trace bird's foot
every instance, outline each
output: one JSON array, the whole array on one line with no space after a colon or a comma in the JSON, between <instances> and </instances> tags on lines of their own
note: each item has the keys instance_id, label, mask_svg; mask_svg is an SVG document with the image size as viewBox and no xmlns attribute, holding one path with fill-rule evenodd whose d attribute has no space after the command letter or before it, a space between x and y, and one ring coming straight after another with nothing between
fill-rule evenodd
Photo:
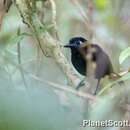
<instances>
[{"instance_id":1,"label":"bird's foot","mask_svg":"<svg viewBox=\"0 0 130 130\"><path fill-rule=\"evenodd\" d=\"M82 87L86 85L85 84L86 78L82 79L78 85L77 84L76 90L78 90Z\"/></svg>"}]
</instances>

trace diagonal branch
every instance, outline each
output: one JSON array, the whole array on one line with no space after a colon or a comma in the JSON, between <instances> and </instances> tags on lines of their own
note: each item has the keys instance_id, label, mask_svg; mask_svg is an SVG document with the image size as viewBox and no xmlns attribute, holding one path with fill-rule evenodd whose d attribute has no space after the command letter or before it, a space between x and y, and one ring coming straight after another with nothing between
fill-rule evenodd
<instances>
[{"instance_id":1,"label":"diagonal branch","mask_svg":"<svg viewBox=\"0 0 130 130\"><path fill-rule=\"evenodd\" d=\"M16 0L15 3L22 17L23 21L27 24L30 29L31 32L32 30L34 34L37 38L36 40L38 41L41 46L40 48L44 48L45 52L46 50L47 55L51 56L57 63L66 75L68 79L71 83L73 86L77 86L79 84L80 80L79 76L76 74L71 66L68 62L63 53L62 53L63 51L61 47L62 42L61 44L58 40L56 40L49 34L47 30L45 30L42 32L38 32L41 27L42 26L43 26L39 19L38 19L37 15L34 10L32 4L33 0Z\"/></svg>"}]
</instances>

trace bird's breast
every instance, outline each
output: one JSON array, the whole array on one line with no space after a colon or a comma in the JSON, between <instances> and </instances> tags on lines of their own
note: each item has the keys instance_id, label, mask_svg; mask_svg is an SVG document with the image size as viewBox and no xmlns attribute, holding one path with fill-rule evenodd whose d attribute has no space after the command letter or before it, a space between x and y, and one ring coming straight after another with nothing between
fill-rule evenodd
<instances>
[{"instance_id":1,"label":"bird's breast","mask_svg":"<svg viewBox=\"0 0 130 130\"><path fill-rule=\"evenodd\" d=\"M85 76L86 74L86 63L84 59L79 55L72 55L71 58L72 63L74 67L80 74Z\"/></svg>"}]
</instances>

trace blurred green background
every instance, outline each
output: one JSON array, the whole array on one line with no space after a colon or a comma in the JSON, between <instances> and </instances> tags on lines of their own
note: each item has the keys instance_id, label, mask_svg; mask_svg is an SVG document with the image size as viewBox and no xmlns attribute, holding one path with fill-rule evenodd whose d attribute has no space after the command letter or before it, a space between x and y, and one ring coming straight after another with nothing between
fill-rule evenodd
<instances>
[{"instance_id":1,"label":"blurred green background","mask_svg":"<svg viewBox=\"0 0 130 130\"><path fill-rule=\"evenodd\" d=\"M34 75L37 73L38 77L45 80L61 84L66 84L67 80L64 74L59 67L52 58L48 58L42 55L41 59L37 59L37 49L34 38L26 36L18 37L17 34L18 29L20 26L22 32L26 32L30 33L27 26L22 23L22 20L16 7L12 6L10 10L4 18L3 24L0 33L0 130L81 130L80 124L84 118L84 100L71 94L66 93L57 91L48 86L48 84L41 82L30 76L30 74ZM92 27L92 31L93 35L92 40L96 43L100 45L107 53L109 55L114 67L115 71L117 72L128 69L130 62L129 58L122 63L124 64L119 64L119 56L121 52L129 46L130 35L130 13L129 9L130 5L130 0L93 0L92 3L89 8L89 0L79 0L80 6L75 3L75 0L55 0L57 9L57 27L60 39L64 44L67 44L69 39L74 36L83 36L89 39L90 37L90 27ZM21 61L22 67L29 73L25 73L23 76L18 65L18 41L21 41ZM90 19L91 16L90 26L87 27L85 23L85 18ZM70 51L64 51L64 52L70 63ZM39 66L37 69L37 65Z\"/></svg>"}]
</instances>

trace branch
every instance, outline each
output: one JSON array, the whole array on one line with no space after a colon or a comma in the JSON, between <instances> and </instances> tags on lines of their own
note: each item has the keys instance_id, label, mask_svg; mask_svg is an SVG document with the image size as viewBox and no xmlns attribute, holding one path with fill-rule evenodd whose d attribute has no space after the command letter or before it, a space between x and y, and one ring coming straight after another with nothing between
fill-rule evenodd
<instances>
[{"instance_id":1,"label":"branch","mask_svg":"<svg viewBox=\"0 0 130 130\"><path fill-rule=\"evenodd\" d=\"M12 3L12 0L0 0L0 26L1 28L3 18L6 12L8 12L9 9Z\"/></svg>"},{"instance_id":2,"label":"branch","mask_svg":"<svg viewBox=\"0 0 130 130\"><path fill-rule=\"evenodd\" d=\"M56 5L54 1L55 0L50 0L52 12L52 23L54 27L54 31L56 32L54 32L56 36L57 40L61 39L59 38L57 29L56 18L57 14L56 13Z\"/></svg>"},{"instance_id":3,"label":"branch","mask_svg":"<svg viewBox=\"0 0 130 130\"><path fill-rule=\"evenodd\" d=\"M91 39L92 41L93 35L93 30L94 32L93 28L94 24L93 26L93 17L92 19L93 15L92 17L93 13L93 4L92 0L87 0L87 6L88 4L87 9L88 12L86 13L81 5L78 0L71 0L74 5L77 6L78 9L81 16L82 16L84 24L85 24L86 30L88 30L89 34L87 35L89 35L89 39Z\"/></svg>"},{"instance_id":4,"label":"branch","mask_svg":"<svg viewBox=\"0 0 130 130\"><path fill-rule=\"evenodd\" d=\"M49 87L51 87L58 90L68 92L75 95L84 99L90 100L96 102L98 99L98 97L91 95L91 94L78 91L77 91L73 89L71 89L71 87L67 85L68 86L65 86L55 83L41 79L38 77L32 74L28 73L29 76L34 79L43 83L45 83L49 85L51 86Z\"/></svg>"},{"instance_id":5,"label":"branch","mask_svg":"<svg viewBox=\"0 0 130 130\"><path fill-rule=\"evenodd\" d=\"M49 34L47 30L43 30L45 31L38 33L40 27L41 29L42 24L38 18L37 15L33 9L33 8L32 4L33 0L16 0L15 3L21 15L24 22L25 23L27 24L30 29L30 30L34 32L35 36L36 37L41 49L46 51L47 55L51 56L57 63L61 68L66 75L68 79L71 83L73 86L77 86L79 84L80 80L79 76L75 73L72 67L71 67L63 53L62 53L63 51L61 47L62 42L61 44L58 40L56 40Z\"/></svg>"},{"instance_id":6,"label":"branch","mask_svg":"<svg viewBox=\"0 0 130 130\"><path fill-rule=\"evenodd\" d=\"M18 64L21 65L22 64L21 59L21 47L20 43L21 45L20 40L17 44L17 50L18 54L17 59L18 57ZM22 70L22 67L20 68L19 69L21 76L22 79L25 87L27 88L27 86L24 74ZM20 27L19 28L17 32L18 37L21 33L20 28Z\"/></svg>"}]
</instances>

